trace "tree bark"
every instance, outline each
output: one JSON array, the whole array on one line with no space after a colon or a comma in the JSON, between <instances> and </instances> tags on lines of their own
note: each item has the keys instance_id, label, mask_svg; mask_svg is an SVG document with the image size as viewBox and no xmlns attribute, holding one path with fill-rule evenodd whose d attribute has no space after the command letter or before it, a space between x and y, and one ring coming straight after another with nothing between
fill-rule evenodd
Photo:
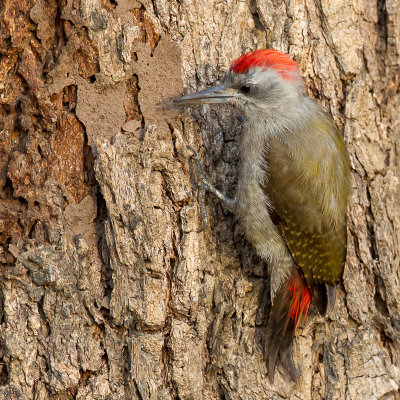
<instances>
[{"instance_id":1,"label":"tree bark","mask_svg":"<svg viewBox=\"0 0 400 400\"><path fill-rule=\"evenodd\" d=\"M299 0L264 1L172 0L3 0L0 6L0 130L0 260L1 264L0 399L136 399L141 400L204 399L399 399L400 369L400 267L399 113L400 5L396 0L361 1ZM234 195L237 172L237 150L240 122L231 110L204 107L181 113L158 106L167 99L217 83L234 58L247 51L272 47L289 53L299 64L310 95L318 99L331 114L342 131L352 158L353 187L348 216L348 253L343 285L339 287L336 307L328 318L312 317L295 338L294 359L302 369L300 384L293 384L279 365L273 386L268 379L264 355L265 330L270 307L267 268L246 242L234 216L212 197L206 196L209 224L204 232L195 179L185 143L199 149L211 181L229 195Z\"/></svg>"}]
</instances>

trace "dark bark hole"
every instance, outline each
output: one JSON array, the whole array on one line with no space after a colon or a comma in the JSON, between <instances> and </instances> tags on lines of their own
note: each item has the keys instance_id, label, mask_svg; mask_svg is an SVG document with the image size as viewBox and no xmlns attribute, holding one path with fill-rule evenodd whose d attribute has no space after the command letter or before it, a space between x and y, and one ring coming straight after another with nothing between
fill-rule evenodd
<instances>
[{"instance_id":1,"label":"dark bark hole","mask_svg":"<svg viewBox=\"0 0 400 400\"><path fill-rule=\"evenodd\" d=\"M380 291L379 289L380 287L384 287L383 281L376 276L375 277L374 281L375 285L375 293L374 298L375 306L378 312L379 312L385 317L389 317L390 315L386 302L382 296Z\"/></svg>"},{"instance_id":2,"label":"dark bark hole","mask_svg":"<svg viewBox=\"0 0 400 400\"><path fill-rule=\"evenodd\" d=\"M8 178L6 181L5 185L3 187L3 191L5 195L6 198L12 198L14 194L14 191L11 179Z\"/></svg>"},{"instance_id":3,"label":"dark bark hole","mask_svg":"<svg viewBox=\"0 0 400 400\"><path fill-rule=\"evenodd\" d=\"M8 381L8 372L6 364L2 361L0 363L0 386L1 386L5 385Z\"/></svg>"},{"instance_id":4,"label":"dark bark hole","mask_svg":"<svg viewBox=\"0 0 400 400\"><path fill-rule=\"evenodd\" d=\"M66 207L69 203L69 202L66 196L63 196L62 199L62 205L64 211Z\"/></svg>"},{"instance_id":5,"label":"dark bark hole","mask_svg":"<svg viewBox=\"0 0 400 400\"><path fill-rule=\"evenodd\" d=\"M89 77L89 79L92 84L96 82L96 77L97 76L93 75Z\"/></svg>"},{"instance_id":6,"label":"dark bark hole","mask_svg":"<svg viewBox=\"0 0 400 400\"><path fill-rule=\"evenodd\" d=\"M85 182L86 182L90 185L94 185L96 184L96 180L94 170L94 158L91 146L88 145L88 139L86 129L84 131L84 136L85 142L83 151L84 157L84 172Z\"/></svg>"},{"instance_id":7,"label":"dark bark hole","mask_svg":"<svg viewBox=\"0 0 400 400\"><path fill-rule=\"evenodd\" d=\"M38 221L37 219L32 225L29 231L28 237L31 239L34 238L35 229L37 225Z\"/></svg>"},{"instance_id":8,"label":"dark bark hole","mask_svg":"<svg viewBox=\"0 0 400 400\"><path fill-rule=\"evenodd\" d=\"M28 203L26 199L20 196L19 195L18 200L19 202L24 205L27 205Z\"/></svg>"},{"instance_id":9,"label":"dark bark hole","mask_svg":"<svg viewBox=\"0 0 400 400\"><path fill-rule=\"evenodd\" d=\"M101 192L99 190L96 194L97 215L94 221L97 224L103 224L104 222L107 218L107 207L106 202Z\"/></svg>"}]
</instances>

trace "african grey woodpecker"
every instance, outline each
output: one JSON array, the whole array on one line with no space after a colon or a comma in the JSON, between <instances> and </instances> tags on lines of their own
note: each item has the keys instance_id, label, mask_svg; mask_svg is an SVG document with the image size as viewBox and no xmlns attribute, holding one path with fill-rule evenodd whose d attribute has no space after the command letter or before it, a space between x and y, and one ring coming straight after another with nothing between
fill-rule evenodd
<instances>
[{"instance_id":1,"label":"african grey woodpecker","mask_svg":"<svg viewBox=\"0 0 400 400\"><path fill-rule=\"evenodd\" d=\"M294 381L300 378L292 357L292 345L296 328L306 317L311 301L323 316L334 305L336 294L335 287L342 279L346 253L346 212L350 189L350 161L344 142L333 120L316 101L305 94L304 84L296 64L288 55L273 49L255 51L244 54L234 61L218 86L181 97L175 101L184 105L209 104L228 104L238 109L244 120L239 147L240 160L237 193L235 199L228 199L208 182L198 166L198 171L204 186L227 204L237 217L245 233L247 239L268 264L271 277L271 292L272 306L268 324L266 349L269 379L273 381L276 362L279 355L283 365Z\"/></svg>"}]
</instances>

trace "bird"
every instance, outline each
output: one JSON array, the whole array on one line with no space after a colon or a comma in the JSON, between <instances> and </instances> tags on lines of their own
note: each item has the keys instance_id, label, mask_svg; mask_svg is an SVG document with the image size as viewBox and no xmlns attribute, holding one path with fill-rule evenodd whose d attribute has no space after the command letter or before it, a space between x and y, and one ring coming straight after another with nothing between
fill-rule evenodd
<instances>
[{"instance_id":1,"label":"bird","mask_svg":"<svg viewBox=\"0 0 400 400\"><path fill-rule=\"evenodd\" d=\"M296 328L305 322L311 303L323 317L334 307L336 296L336 286L342 281L346 255L347 229L347 209L350 193L351 166L348 152L341 134L332 118L317 101L308 96L297 63L287 54L274 49L260 49L243 54L233 61L220 83L213 87L177 98L176 103L184 106L189 105L208 104L229 105L238 110L244 121L239 140L239 163L236 196L232 199L228 198L211 184L206 178L197 153L194 149L198 175L204 188L213 193L228 206L236 216L248 240L262 259L266 261L270 277L271 309L267 325L265 349L269 380L273 383L278 359L293 381L298 382L301 374L294 364L292 352Z\"/></svg>"}]
</instances>

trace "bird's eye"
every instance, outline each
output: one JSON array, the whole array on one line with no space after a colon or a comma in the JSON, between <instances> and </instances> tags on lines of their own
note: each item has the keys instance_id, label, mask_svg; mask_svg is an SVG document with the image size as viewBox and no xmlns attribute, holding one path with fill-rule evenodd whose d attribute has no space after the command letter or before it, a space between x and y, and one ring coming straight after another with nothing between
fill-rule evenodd
<instances>
[{"instance_id":1,"label":"bird's eye","mask_svg":"<svg viewBox=\"0 0 400 400\"><path fill-rule=\"evenodd\" d=\"M250 91L250 86L244 85L240 87L240 92L244 94L248 94Z\"/></svg>"}]
</instances>

